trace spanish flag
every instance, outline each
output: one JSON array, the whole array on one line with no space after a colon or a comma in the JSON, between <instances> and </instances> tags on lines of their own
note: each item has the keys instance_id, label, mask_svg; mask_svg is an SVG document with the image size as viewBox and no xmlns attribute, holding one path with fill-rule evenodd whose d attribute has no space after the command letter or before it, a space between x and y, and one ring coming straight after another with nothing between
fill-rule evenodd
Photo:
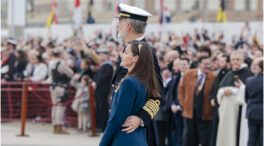
<instances>
[{"instance_id":1,"label":"spanish flag","mask_svg":"<svg viewBox=\"0 0 264 146\"><path fill-rule=\"evenodd\" d=\"M50 28L50 26L52 23L57 24L58 24L58 21L57 16L55 12L56 8L57 8L57 4L56 1L52 1L52 10L51 11L48 19L46 25L47 28Z\"/></svg>"},{"instance_id":2,"label":"spanish flag","mask_svg":"<svg viewBox=\"0 0 264 146\"><path fill-rule=\"evenodd\" d=\"M220 7L218 11L217 18L217 22L227 22L227 19L225 7L225 0L221 0L221 4Z\"/></svg>"}]
</instances>

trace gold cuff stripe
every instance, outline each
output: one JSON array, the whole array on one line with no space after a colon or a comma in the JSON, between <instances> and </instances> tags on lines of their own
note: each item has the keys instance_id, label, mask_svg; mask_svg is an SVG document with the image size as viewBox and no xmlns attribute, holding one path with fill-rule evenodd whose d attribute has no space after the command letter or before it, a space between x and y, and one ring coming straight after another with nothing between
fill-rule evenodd
<instances>
[{"instance_id":1,"label":"gold cuff stripe","mask_svg":"<svg viewBox=\"0 0 264 146\"><path fill-rule=\"evenodd\" d=\"M158 111L159 109L160 100L159 102L159 100L155 100L155 102L153 99L149 99L143 108L146 112L149 112L147 113L151 116L152 120Z\"/></svg>"},{"instance_id":2,"label":"gold cuff stripe","mask_svg":"<svg viewBox=\"0 0 264 146\"><path fill-rule=\"evenodd\" d=\"M152 102L150 101L146 103L146 106L149 108L155 113L158 111L158 108L156 104L154 103L156 102Z\"/></svg>"},{"instance_id":3,"label":"gold cuff stripe","mask_svg":"<svg viewBox=\"0 0 264 146\"><path fill-rule=\"evenodd\" d=\"M124 16L125 17L129 17L130 19L130 15L128 14L121 13L120 12L119 17Z\"/></svg>"},{"instance_id":4,"label":"gold cuff stripe","mask_svg":"<svg viewBox=\"0 0 264 146\"><path fill-rule=\"evenodd\" d=\"M151 103L155 105L153 106L157 108L158 111L159 109L160 101L158 100L154 101L153 99L149 99L151 100L147 101L147 103Z\"/></svg>"},{"instance_id":5,"label":"gold cuff stripe","mask_svg":"<svg viewBox=\"0 0 264 146\"><path fill-rule=\"evenodd\" d=\"M148 108L145 106L143 108L147 113L148 111L148 113L151 117L152 120L154 116L154 115L152 111Z\"/></svg>"}]
</instances>

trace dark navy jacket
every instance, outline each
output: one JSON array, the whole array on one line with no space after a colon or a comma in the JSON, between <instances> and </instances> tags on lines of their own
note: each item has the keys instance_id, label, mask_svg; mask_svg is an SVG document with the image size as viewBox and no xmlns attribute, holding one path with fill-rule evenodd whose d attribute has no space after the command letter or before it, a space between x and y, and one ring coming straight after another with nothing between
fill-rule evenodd
<instances>
[{"instance_id":1,"label":"dark navy jacket","mask_svg":"<svg viewBox=\"0 0 264 146\"><path fill-rule=\"evenodd\" d=\"M246 116L248 119L257 120L263 120L263 74L259 74L253 77L249 77L246 81L246 92L245 97L247 104Z\"/></svg>"},{"instance_id":2,"label":"dark navy jacket","mask_svg":"<svg viewBox=\"0 0 264 146\"><path fill-rule=\"evenodd\" d=\"M144 124L147 128L147 133L150 133L148 134L147 135L148 145L151 146L155 146L159 145L158 142L158 136L156 124L155 120L152 120L151 117L145 110L141 109L136 115L140 117L143 120ZM112 83L114 86L113 91L112 89L112 94L114 93L115 87L121 80L123 78L124 78L127 73L127 69L120 66L121 60L120 56L116 65L116 70L113 78ZM160 93L163 98L163 84L158 61L155 50L152 48L153 57L154 61L156 75L160 86ZM140 41L145 42L146 42L145 38ZM156 99L158 98L156 97L152 97ZM112 97L114 97L113 95ZM159 99L160 101L160 98Z\"/></svg>"},{"instance_id":3,"label":"dark navy jacket","mask_svg":"<svg viewBox=\"0 0 264 146\"><path fill-rule=\"evenodd\" d=\"M100 143L100 146L147 146L146 133L146 128L140 127L136 129L136 130L129 134L125 133L127 132L122 132L122 124L124 123L128 116L133 115L134 115L143 107L146 102L147 92L146 87L138 80L134 77L129 77L123 81L120 86L116 93L114 93L114 97L112 102L110 116L107 125Z\"/></svg>"}]
</instances>

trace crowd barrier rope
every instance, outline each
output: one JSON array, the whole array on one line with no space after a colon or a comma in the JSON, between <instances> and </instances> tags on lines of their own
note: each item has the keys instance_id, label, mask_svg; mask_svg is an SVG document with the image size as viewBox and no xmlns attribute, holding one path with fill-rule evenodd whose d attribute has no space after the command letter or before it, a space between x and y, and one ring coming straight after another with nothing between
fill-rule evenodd
<instances>
[{"instance_id":1,"label":"crowd barrier rope","mask_svg":"<svg viewBox=\"0 0 264 146\"><path fill-rule=\"evenodd\" d=\"M49 84L32 82L5 82L1 84L1 122L8 122L17 121L21 120L21 131L20 136L25 136L25 126L26 122L51 122L51 112L52 106L62 105L66 105L65 122L65 126L77 127L77 113L71 109L71 104L74 100L75 90L73 87L69 86L69 91L70 95L68 100L64 103L56 104L52 104L50 94L50 89ZM91 117L92 131L91 136L96 136L95 111L94 97L93 93L93 89L90 85L90 99Z\"/></svg>"}]
</instances>

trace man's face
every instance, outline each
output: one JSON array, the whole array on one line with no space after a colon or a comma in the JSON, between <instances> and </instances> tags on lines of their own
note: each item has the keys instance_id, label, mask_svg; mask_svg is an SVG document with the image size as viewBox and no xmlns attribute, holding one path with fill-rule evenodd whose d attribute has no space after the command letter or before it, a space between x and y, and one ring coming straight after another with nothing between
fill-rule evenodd
<instances>
[{"instance_id":1,"label":"man's face","mask_svg":"<svg viewBox=\"0 0 264 146\"><path fill-rule=\"evenodd\" d=\"M12 50L13 49L13 45L8 43L6 45L6 49L8 50Z\"/></svg>"},{"instance_id":2,"label":"man's face","mask_svg":"<svg viewBox=\"0 0 264 146\"><path fill-rule=\"evenodd\" d=\"M185 72L186 71L190 68L190 64L185 60L180 60L180 61L179 65L180 63L179 67L181 72Z\"/></svg>"},{"instance_id":3,"label":"man's face","mask_svg":"<svg viewBox=\"0 0 264 146\"><path fill-rule=\"evenodd\" d=\"M255 74L255 75L261 72L261 69L258 65L261 60L259 59L255 59L252 63L250 68L251 72Z\"/></svg>"},{"instance_id":4,"label":"man's face","mask_svg":"<svg viewBox=\"0 0 264 146\"><path fill-rule=\"evenodd\" d=\"M227 58L222 56L220 58L219 56L219 61L220 69L223 69L227 68Z\"/></svg>"},{"instance_id":5,"label":"man's face","mask_svg":"<svg viewBox=\"0 0 264 146\"><path fill-rule=\"evenodd\" d=\"M173 68L172 68L174 72L175 73L179 73L180 71L180 60L178 59L174 61L173 64Z\"/></svg>"},{"instance_id":6,"label":"man's face","mask_svg":"<svg viewBox=\"0 0 264 146\"><path fill-rule=\"evenodd\" d=\"M199 67L203 73L208 73L210 71L211 65L211 59L209 58L205 59L203 59L199 65Z\"/></svg>"},{"instance_id":7,"label":"man's face","mask_svg":"<svg viewBox=\"0 0 264 146\"><path fill-rule=\"evenodd\" d=\"M123 40L125 40L125 38L127 35L127 28L126 30L127 26L128 21L127 23L126 18L120 18L117 26L118 33L118 37L119 37Z\"/></svg>"},{"instance_id":8,"label":"man's face","mask_svg":"<svg viewBox=\"0 0 264 146\"><path fill-rule=\"evenodd\" d=\"M243 60L240 56L240 54L233 54L235 55L231 55L231 61L232 67L235 71L239 70L243 62Z\"/></svg>"}]
</instances>

